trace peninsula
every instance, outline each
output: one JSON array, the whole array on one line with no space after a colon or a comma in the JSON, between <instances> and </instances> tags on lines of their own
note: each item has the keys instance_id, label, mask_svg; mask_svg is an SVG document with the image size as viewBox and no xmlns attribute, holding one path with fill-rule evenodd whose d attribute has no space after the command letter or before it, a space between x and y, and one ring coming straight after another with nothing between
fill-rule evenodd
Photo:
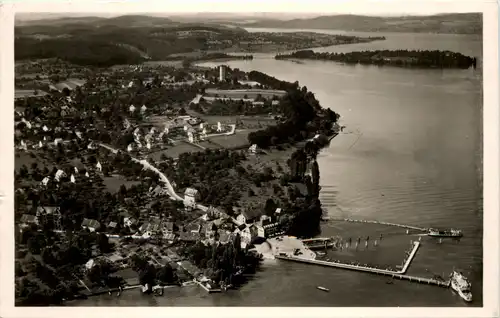
<instances>
[{"instance_id":1,"label":"peninsula","mask_svg":"<svg viewBox=\"0 0 500 318\"><path fill-rule=\"evenodd\" d=\"M338 114L329 109L323 109L310 91L300 84L282 81L260 72L245 72L227 67L223 70L136 65L110 68L91 68L50 59L17 64L16 70L16 89L22 89L15 102L15 145L16 304L21 305L59 304L65 300L139 288L146 293L161 291L167 285L197 284L210 293L240 286L257 270L262 256L254 247L260 242L282 235L309 238L319 233L322 210L319 198L319 169L316 159L317 153L338 131Z\"/></svg>"},{"instance_id":2,"label":"peninsula","mask_svg":"<svg viewBox=\"0 0 500 318\"><path fill-rule=\"evenodd\" d=\"M291 59L303 59L332 61L350 64L360 64L387 65L401 67L424 68L457 68L466 69L472 67L476 67L477 60L473 57L466 56L460 53L434 50L434 51L423 50L419 51L413 50L387 50L365 51L360 51L344 53L315 52L311 50L304 50L294 52L290 54L279 54L274 57L278 60Z\"/></svg>"}]
</instances>

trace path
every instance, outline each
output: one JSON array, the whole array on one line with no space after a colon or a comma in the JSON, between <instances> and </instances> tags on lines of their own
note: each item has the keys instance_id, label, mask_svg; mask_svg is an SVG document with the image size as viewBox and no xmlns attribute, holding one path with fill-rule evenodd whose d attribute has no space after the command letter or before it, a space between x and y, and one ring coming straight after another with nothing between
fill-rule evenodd
<instances>
[{"instance_id":1,"label":"path","mask_svg":"<svg viewBox=\"0 0 500 318\"><path fill-rule=\"evenodd\" d=\"M163 182L168 193L171 198L176 200L185 202L183 198L176 193L173 187L167 177L163 173L153 166L145 159L141 160L131 157L133 161L142 164L145 169L149 169L159 175L161 181ZM99 143L99 145L111 151L116 154L120 151L109 146ZM209 208L200 204L196 204L196 208L206 212Z\"/></svg>"}]
</instances>

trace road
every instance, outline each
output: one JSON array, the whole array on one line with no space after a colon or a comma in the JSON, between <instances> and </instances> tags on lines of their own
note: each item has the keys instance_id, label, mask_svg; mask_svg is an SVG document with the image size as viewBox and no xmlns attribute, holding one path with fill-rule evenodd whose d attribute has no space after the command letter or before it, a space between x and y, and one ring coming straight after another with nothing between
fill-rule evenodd
<instances>
[{"instance_id":1,"label":"road","mask_svg":"<svg viewBox=\"0 0 500 318\"><path fill-rule=\"evenodd\" d=\"M164 184L166 190L171 198L176 200L185 202L183 198L176 193L172 185L167 177L160 171L146 160L145 159L141 160L131 157L133 161L141 164L144 168L152 171L156 173L160 178L160 179ZM99 143L100 146L109 150L116 154L120 151L107 145ZM209 208L200 204L196 204L196 208L206 212Z\"/></svg>"}]
</instances>

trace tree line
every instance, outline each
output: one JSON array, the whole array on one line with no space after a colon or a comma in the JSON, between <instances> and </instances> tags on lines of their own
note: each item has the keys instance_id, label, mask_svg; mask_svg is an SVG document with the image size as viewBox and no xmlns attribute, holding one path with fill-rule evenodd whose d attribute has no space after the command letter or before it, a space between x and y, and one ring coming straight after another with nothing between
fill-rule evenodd
<instances>
[{"instance_id":1,"label":"tree line","mask_svg":"<svg viewBox=\"0 0 500 318\"><path fill-rule=\"evenodd\" d=\"M313 94L308 91L306 86L299 88L298 82L292 83L281 81L260 72L253 71L249 73L249 78L273 89L286 90L287 94L281 99L278 108L279 113L283 114L284 118L281 122L275 125L269 126L265 129L250 133L248 137L249 142L262 148L266 148L284 143L295 143L306 139L318 133L323 133L330 136L332 127L337 121L340 116L330 109L323 110Z\"/></svg>"}]
</instances>

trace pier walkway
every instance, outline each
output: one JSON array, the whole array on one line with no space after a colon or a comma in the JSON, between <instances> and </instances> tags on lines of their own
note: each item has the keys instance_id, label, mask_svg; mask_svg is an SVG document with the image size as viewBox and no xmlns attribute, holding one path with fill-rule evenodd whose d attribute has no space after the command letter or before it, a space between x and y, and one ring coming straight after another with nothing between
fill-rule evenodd
<instances>
[{"instance_id":1,"label":"pier walkway","mask_svg":"<svg viewBox=\"0 0 500 318\"><path fill-rule=\"evenodd\" d=\"M299 262L317 265L339 268L353 270L387 276L402 280L407 280L420 283L434 285L442 287L449 287L450 283L449 281L442 281L434 279L413 276L404 274L407 270L417 251L420 245L420 242L413 242L413 248L401 270L397 271L393 271L358 265L355 265L338 262L331 262L292 256L278 255L275 256L276 259Z\"/></svg>"},{"instance_id":2,"label":"pier walkway","mask_svg":"<svg viewBox=\"0 0 500 318\"><path fill-rule=\"evenodd\" d=\"M450 281L442 281L434 279L420 277L401 274L398 273L400 272L384 270L373 268L355 265L346 264L337 262L329 262L316 260L312 260L303 258L296 257L280 256L276 256L277 259L299 262L332 267L340 268L365 272L392 277L393 278L426 284L434 285L442 287L450 287Z\"/></svg>"},{"instance_id":3,"label":"pier walkway","mask_svg":"<svg viewBox=\"0 0 500 318\"><path fill-rule=\"evenodd\" d=\"M317 249L336 246L338 241L333 238L324 237L320 238L302 239L302 243L310 249Z\"/></svg>"},{"instance_id":4,"label":"pier walkway","mask_svg":"<svg viewBox=\"0 0 500 318\"><path fill-rule=\"evenodd\" d=\"M378 221L370 220L359 220L355 219L339 218L332 218L329 220L342 221L348 222L363 223L378 224L392 226L421 231L423 232L428 231L428 228L425 228L407 225L387 222Z\"/></svg>"}]
</instances>

